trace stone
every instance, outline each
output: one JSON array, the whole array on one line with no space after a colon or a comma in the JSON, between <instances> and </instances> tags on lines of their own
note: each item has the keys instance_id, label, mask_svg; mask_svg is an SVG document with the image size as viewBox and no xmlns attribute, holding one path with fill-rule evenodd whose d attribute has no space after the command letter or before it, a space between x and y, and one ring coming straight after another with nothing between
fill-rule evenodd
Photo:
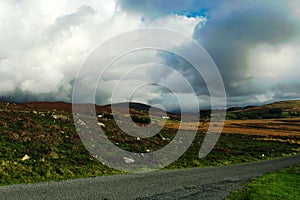
<instances>
[{"instance_id":1,"label":"stone","mask_svg":"<svg viewBox=\"0 0 300 200\"><path fill-rule=\"evenodd\" d=\"M22 161L25 161L30 159L30 155L29 157L27 154L23 156Z\"/></svg>"},{"instance_id":2,"label":"stone","mask_svg":"<svg viewBox=\"0 0 300 200\"><path fill-rule=\"evenodd\" d=\"M130 164L135 162L135 160L131 158L125 157L123 157L125 163Z\"/></svg>"}]
</instances>

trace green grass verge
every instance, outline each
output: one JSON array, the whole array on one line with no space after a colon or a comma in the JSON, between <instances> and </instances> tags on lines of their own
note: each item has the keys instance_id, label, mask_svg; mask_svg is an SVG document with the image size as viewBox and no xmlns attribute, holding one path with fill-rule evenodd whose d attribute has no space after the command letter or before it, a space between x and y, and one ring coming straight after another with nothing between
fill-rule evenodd
<instances>
[{"instance_id":1,"label":"green grass verge","mask_svg":"<svg viewBox=\"0 0 300 200\"><path fill-rule=\"evenodd\" d=\"M227 200L275 200L273 199L282 200L296 200L300 199L300 165L296 165L296 166L284 169L280 171L273 173L268 174L264 176L254 179L246 184L245 188L244 188L233 193Z\"/></svg>"}]
</instances>

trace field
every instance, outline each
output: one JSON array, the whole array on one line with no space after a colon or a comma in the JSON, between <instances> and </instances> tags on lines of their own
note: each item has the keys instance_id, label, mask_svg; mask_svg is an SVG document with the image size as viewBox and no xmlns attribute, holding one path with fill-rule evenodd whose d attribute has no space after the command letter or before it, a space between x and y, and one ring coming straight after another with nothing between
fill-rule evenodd
<instances>
[{"instance_id":1,"label":"field","mask_svg":"<svg viewBox=\"0 0 300 200\"><path fill-rule=\"evenodd\" d=\"M240 120L226 120L223 129L222 134L242 134L249 135L272 136L295 137L300 137L300 118L280 118L278 119L262 119ZM198 125L198 122L183 122L182 129L187 130L191 130ZM169 128L174 128L178 127L178 122L169 122L166 126ZM199 129L203 131L207 130L209 124L207 123L200 123L202 125ZM214 126L220 126L220 123L214 121Z\"/></svg>"},{"instance_id":2,"label":"field","mask_svg":"<svg viewBox=\"0 0 300 200\"><path fill-rule=\"evenodd\" d=\"M75 129L70 104L62 103L38 103L24 104L0 103L0 153L1 157L0 164L0 185L66 179L124 173L107 167L90 155L83 145ZM187 151L175 162L164 169L213 166L255 161L290 155L299 154L300 150L299 123L299 118L284 118L282 119L247 120L228 120L221 136L217 144L207 157L199 159L198 155L208 123L201 121L195 140ZM132 152L145 153L157 150L166 145L174 138L178 124L178 116L169 114L170 118L161 132L153 137L138 140L134 137L129 136L117 127L112 117L108 106L96 107L97 113L102 113L104 117L98 120L104 124L107 137L115 144L121 148ZM135 103L130 113L135 116L138 125L144 126L147 121L147 107ZM186 130L199 123L191 121L183 125Z\"/></svg>"}]
</instances>

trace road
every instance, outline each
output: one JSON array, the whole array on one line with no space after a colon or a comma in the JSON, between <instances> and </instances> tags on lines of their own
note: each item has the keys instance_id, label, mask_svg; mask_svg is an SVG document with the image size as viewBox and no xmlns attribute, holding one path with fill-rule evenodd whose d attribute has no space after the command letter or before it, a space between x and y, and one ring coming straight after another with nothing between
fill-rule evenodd
<instances>
[{"instance_id":1,"label":"road","mask_svg":"<svg viewBox=\"0 0 300 200\"><path fill-rule=\"evenodd\" d=\"M137 199L141 200L164 199L214 199L223 199L229 195L230 191L241 188L243 184L252 178L257 177L287 167L300 163L300 155L290 157L282 158L269 161L264 161L242 164L218 167L177 170L167 170L149 173L118 175L90 178L53 182L48 182L32 184L5 186L0 187L0 199L13 200L19 200L62 199L77 199L81 200L86 199Z\"/></svg>"}]
</instances>

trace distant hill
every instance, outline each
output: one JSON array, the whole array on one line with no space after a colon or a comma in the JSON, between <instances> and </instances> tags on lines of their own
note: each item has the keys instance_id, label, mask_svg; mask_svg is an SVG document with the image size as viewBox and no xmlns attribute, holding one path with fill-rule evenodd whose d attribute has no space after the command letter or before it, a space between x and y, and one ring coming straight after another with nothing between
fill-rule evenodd
<instances>
[{"instance_id":1,"label":"distant hill","mask_svg":"<svg viewBox=\"0 0 300 200\"><path fill-rule=\"evenodd\" d=\"M284 101L258 106L234 107L227 109L227 118L232 120L237 119L264 119L283 118L300 117L300 100L292 100L288 101ZM69 113L72 113L72 104L63 102L30 102L32 103L15 104L16 106L30 109L31 110L40 110L57 111ZM143 115L148 114L149 110L151 106L139 103L132 102L128 104L130 108L130 113L134 115ZM92 107L90 108L95 108L97 113L111 113L111 105L97 106L90 104L84 104ZM200 114L202 119L210 116L211 110L201 110ZM121 109L127 109L128 103L119 103L113 105ZM167 115L177 119L181 119L179 115L167 112ZM152 108L154 112L161 113L163 112L160 108Z\"/></svg>"},{"instance_id":2,"label":"distant hill","mask_svg":"<svg viewBox=\"0 0 300 200\"><path fill-rule=\"evenodd\" d=\"M50 111L57 111L61 112L72 113L72 105L71 103L59 102L29 102L31 103L15 104L18 106L32 110L43 111L47 110ZM130 102L129 105L130 114L134 115L138 115L142 116L150 114L149 113L150 107L152 112L152 113L159 116L164 114L165 113L162 109L143 104L142 103ZM82 105L83 108L89 107L91 109L95 109L97 114L111 114L111 105L105 105L101 106L89 104L83 104L79 105L79 109L81 105ZM125 109L128 109L128 103L119 103L112 105L117 108L123 113L125 113ZM171 117L174 119L181 119L178 115L170 113L171 112L166 112L169 117Z\"/></svg>"},{"instance_id":3,"label":"distant hill","mask_svg":"<svg viewBox=\"0 0 300 200\"><path fill-rule=\"evenodd\" d=\"M27 107L31 109L42 110L53 110L67 112L71 113L72 111L72 105L71 103L59 102L32 102L28 103L18 104ZM129 103L130 109L133 109L141 111L149 111L150 106L144 104L138 103ZM106 105L100 106L96 105L95 107L97 112L111 112L111 105ZM118 103L113 105L120 108L127 108L128 103ZM82 106L87 106L87 105L92 107L95 105L89 104L82 104Z\"/></svg>"},{"instance_id":4,"label":"distant hill","mask_svg":"<svg viewBox=\"0 0 300 200\"><path fill-rule=\"evenodd\" d=\"M300 100L292 100L288 101L284 101L258 106L249 106L242 108L237 107L231 108L230 107L227 111L227 119L264 119L281 118L300 117Z\"/></svg>"}]
</instances>

